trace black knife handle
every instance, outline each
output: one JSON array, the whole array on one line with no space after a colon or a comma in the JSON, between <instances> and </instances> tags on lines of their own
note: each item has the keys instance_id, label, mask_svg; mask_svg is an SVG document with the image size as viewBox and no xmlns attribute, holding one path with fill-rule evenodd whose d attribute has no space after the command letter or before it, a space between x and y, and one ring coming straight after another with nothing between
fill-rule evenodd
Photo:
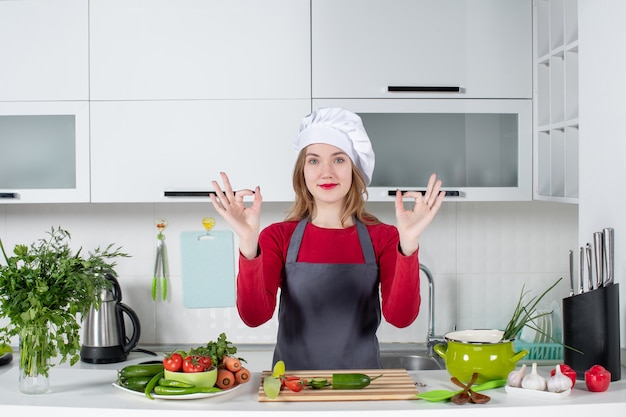
<instances>
[{"instance_id":1,"label":"black knife handle","mask_svg":"<svg viewBox=\"0 0 626 417\"><path fill-rule=\"evenodd\" d=\"M460 86L388 86L388 92L460 92Z\"/></svg>"},{"instance_id":2,"label":"black knife handle","mask_svg":"<svg viewBox=\"0 0 626 417\"><path fill-rule=\"evenodd\" d=\"M18 194L14 192L4 192L0 193L0 198L13 199L14 199L18 198Z\"/></svg>"}]
</instances>

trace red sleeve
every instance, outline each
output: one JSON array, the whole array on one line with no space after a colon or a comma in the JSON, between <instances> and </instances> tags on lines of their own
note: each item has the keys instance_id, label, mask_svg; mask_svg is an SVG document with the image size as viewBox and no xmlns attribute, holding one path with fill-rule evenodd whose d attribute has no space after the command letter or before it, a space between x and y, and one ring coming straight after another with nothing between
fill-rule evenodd
<instances>
[{"instance_id":1,"label":"red sleeve","mask_svg":"<svg viewBox=\"0 0 626 417\"><path fill-rule=\"evenodd\" d=\"M371 232L377 254L379 264L382 300L382 312L386 321L395 326L401 328L409 326L417 317L421 303L420 288L420 274L418 252L410 256L404 256L399 250L399 239L397 229L388 225L382 233Z\"/></svg>"},{"instance_id":2,"label":"red sleeve","mask_svg":"<svg viewBox=\"0 0 626 417\"><path fill-rule=\"evenodd\" d=\"M270 225L261 232L259 238L260 255L250 261L239 254L239 269L237 277L237 294L236 303L239 314L243 322L250 327L256 327L266 322L272 318L276 307L277 293L284 275L284 265L288 243L297 223L293 222L287 222Z\"/></svg>"}]
</instances>

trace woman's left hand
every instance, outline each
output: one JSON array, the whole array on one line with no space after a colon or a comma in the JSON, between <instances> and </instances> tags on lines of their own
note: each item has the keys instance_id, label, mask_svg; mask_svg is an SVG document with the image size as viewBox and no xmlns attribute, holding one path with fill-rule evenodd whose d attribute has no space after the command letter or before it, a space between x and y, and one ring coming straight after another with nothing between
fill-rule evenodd
<instances>
[{"instance_id":1,"label":"woman's left hand","mask_svg":"<svg viewBox=\"0 0 626 417\"><path fill-rule=\"evenodd\" d=\"M403 194L398 190L396 194L395 203L396 220L400 239L400 247L403 254L408 256L416 252L419 246L419 238L435 216L441 206L445 196L445 191L440 190L442 182L436 178L434 173L430 176L427 188L424 194L416 191L409 191ZM408 209L404 207L403 198L414 198L414 205Z\"/></svg>"}]
</instances>

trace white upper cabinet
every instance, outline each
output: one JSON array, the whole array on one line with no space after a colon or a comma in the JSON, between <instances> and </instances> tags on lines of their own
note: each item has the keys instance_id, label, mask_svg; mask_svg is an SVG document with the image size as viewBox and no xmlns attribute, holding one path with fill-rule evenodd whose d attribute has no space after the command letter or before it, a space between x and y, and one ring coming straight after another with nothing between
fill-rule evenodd
<instances>
[{"instance_id":1,"label":"white upper cabinet","mask_svg":"<svg viewBox=\"0 0 626 417\"><path fill-rule=\"evenodd\" d=\"M293 99L310 98L310 13L309 0L106 0L90 0L90 26L91 100L211 99L265 99L270 98Z\"/></svg>"},{"instance_id":2,"label":"white upper cabinet","mask_svg":"<svg viewBox=\"0 0 626 417\"><path fill-rule=\"evenodd\" d=\"M292 170L296 155L291 144L302 117L310 112L310 100L164 100L160 101L104 101L91 103L92 146L91 151L92 202L170 202L209 201L208 192L213 191L211 180L221 181L219 174L222 170L228 174L234 189L252 189L260 185L264 201L293 201Z\"/></svg>"},{"instance_id":3,"label":"white upper cabinet","mask_svg":"<svg viewBox=\"0 0 626 417\"><path fill-rule=\"evenodd\" d=\"M17 0L19 1L0 1L0 101L69 100L87 100L89 91L88 76L88 0L57 0L35 1Z\"/></svg>"},{"instance_id":4,"label":"white upper cabinet","mask_svg":"<svg viewBox=\"0 0 626 417\"><path fill-rule=\"evenodd\" d=\"M44 203L89 202L89 105L87 101L39 101L35 102L0 102L0 204L23 203Z\"/></svg>"},{"instance_id":5,"label":"white upper cabinet","mask_svg":"<svg viewBox=\"0 0 626 417\"><path fill-rule=\"evenodd\" d=\"M522 98L532 99L532 0L312 0L312 98ZM397 87L398 91L389 91L390 87Z\"/></svg>"}]
</instances>

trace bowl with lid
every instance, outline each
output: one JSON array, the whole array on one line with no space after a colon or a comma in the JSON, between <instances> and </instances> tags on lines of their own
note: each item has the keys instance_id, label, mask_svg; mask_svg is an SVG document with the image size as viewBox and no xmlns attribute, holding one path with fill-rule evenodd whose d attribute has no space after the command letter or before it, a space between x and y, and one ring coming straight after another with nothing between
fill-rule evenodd
<instances>
[{"instance_id":1,"label":"bowl with lid","mask_svg":"<svg viewBox=\"0 0 626 417\"><path fill-rule=\"evenodd\" d=\"M434 350L444 361L449 374L466 383L470 381L473 373L478 373L477 384L497 379L506 379L509 373L516 368L517 362L528 354L527 350L514 351L513 340L502 340L503 332L499 330L485 329L475 329L451 332L444 335L446 343L440 343L434 346Z\"/></svg>"}]
</instances>

